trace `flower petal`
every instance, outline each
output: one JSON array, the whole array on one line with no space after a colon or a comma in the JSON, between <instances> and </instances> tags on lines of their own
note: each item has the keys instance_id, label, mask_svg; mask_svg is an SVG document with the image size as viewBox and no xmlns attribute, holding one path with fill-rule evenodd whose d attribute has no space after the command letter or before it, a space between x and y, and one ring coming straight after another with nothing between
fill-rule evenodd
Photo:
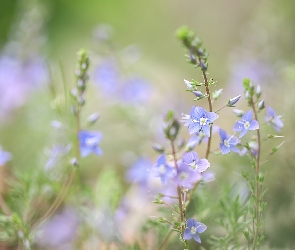
<instances>
[{"instance_id":1,"label":"flower petal","mask_svg":"<svg viewBox=\"0 0 295 250\"><path fill-rule=\"evenodd\" d=\"M198 120L203 117L206 117L207 113L205 109L201 107L196 107L194 110L193 116L194 115L193 117L192 115L193 119L194 119Z\"/></svg>"},{"instance_id":2,"label":"flower petal","mask_svg":"<svg viewBox=\"0 0 295 250\"><path fill-rule=\"evenodd\" d=\"M220 129L219 130L219 134L221 141L225 141L223 140L227 139L227 135L225 131L226 130Z\"/></svg>"},{"instance_id":3,"label":"flower petal","mask_svg":"<svg viewBox=\"0 0 295 250\"><path fill-rule=\"evenodd\" d=\"M193 161L198 162L199 158L198 154L196 152L192 151L188 152L187 152L183 154L182 159L185 163L189 164L193 162Z\"/></svg>"},{"instance_id":4,"label":"flower petal","mask_svg":"<svg viewBox=\"0 0 295 250\"><path fill-rule=\"evenodd\" d=\"M197 233L193 235L194 240L198 242L199 243L201 243L201 240L198 234Z\"/></svg>"},{"instance_id":5,"label":"flower petal","mask_svg":"<svg viewBox=\"0 0 295 250\"><path fill-rule=\"evenodd\" d=\"M208 227L204 224L200 222L198 222L197 231L199 233L203 233L207 228Z\"/></svg>"},{"instance_id":6,"label":"flower petal","mask_svg":"<svg viewBox=\"0 0 295 250\"><path fill-rule=\"evenodd\" d=\"M252 110L247 111L242 117L242 120L249 121L249 123L252 119L253 113L252 115Z\"/></svg>"},{"instance_id":7,"label":"flower petal","mask_svg":"<svg viewBox=\"0 0 295 250\"><path fill-rule=\"evenodd\" d=\"M215 112L208 112L207 115L208 122L211 123L219 117Z\"/></svg>"},{"instance_id":8,"label":"flower petal","mask_svg":"<svg viewBox=\"0 0 295 250\"><path fill-rule=\"evenodd\" d=\"M92 151L92 149L87 147L80 147L81 157L83 157L83 158L89 155Z\"/></svg>"},{"instance_id":9,"label":"flower petal","mask_svg":"<svg viewBox=\"0 0 295 250\"><path fill-rule=\"evenodd\" d=\"M200 131L202 127L201 126L199 123L195 122L191 122L189 125L189 134L192 134Z\"/></svg>"},{"instance_id":10,"label":"flower petal","mask_svg":"<svg viewBox=\"0 0 295 250\"><path fill-rule=\"evenodd\" d=\"M190 228L188 228L184 230L183 237L184 240L190 240L192 237L190 230Z\"/></svg>"},{"instance_id":11,"label":"flower petal","mask_svg":"<svg viewBox=\"0 0 295 250\"><path fill-rule=\"evenodd\" d=\"M252 120L249 127L249 130L254 130L259 129L259 125L258 121L254 120Z\"/></svg>"},{"instance_id":12,"label":"flower petal","mask_svg":"<svg viewBox=\"0 0 295 250\"><path fill-rule=\"evenodd\" d=\"M241 121L237 121L234 126L233 129L234 132L241 132L244 128L243 123L242 125Z\"/></svg>"},{"instance_id":13,"label":"flower petal","mask_svg":"<svg viewBox=\"0 0 295 250\"><path fill-rule=\"evenodd\" d=\"M208 125L204 125L202 128L203 133L207 136L210 137L210 126Z\"/></svg>"},{"instance_id":14,"label":"flower petal","mask_svg":"<svg viewBox=\"0 0 295 250\"><path fill-rule=\"evenodd\" d=\"M243 137L248 131L248 129L245 129L240 133L239 138Z\"/></svg>"},{"instance_id":15,"label":"flower petal","mask_svg":"<svg viewBox=\"0 0 295 250\"><path fill-rule=\"evenodd\" d=\"M198 168L197 169L198 172L201 173L203 172L210 167L210 164L208 160L206 159L200 159L197 163Z\"/></svg>"},{"instance_id":16,"label":"flower petal","mask_svg":"<svg viewBox=\"0 0 295 250\"><path fill-rule=\"evenodd\" d=\"M224 142L220 142L220 149L222 153L222 154L226 154L230 152L230 148L226 147L223 143Z\"/></svg>"}]
</instances>

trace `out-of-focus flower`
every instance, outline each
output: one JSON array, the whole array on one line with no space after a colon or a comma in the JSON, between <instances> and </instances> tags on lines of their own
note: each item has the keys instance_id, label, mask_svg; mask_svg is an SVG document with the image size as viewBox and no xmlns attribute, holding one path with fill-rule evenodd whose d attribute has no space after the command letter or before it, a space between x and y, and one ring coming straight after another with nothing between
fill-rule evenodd
<instances>
[{"instance_id":1,"label":"out-of-focus flower","mask_svg":"<svg viewBox=\"0 0 295 250\"><path fill-rule=\"evenodd\" d=\"M98 155L102 155L102 151L100 147L99 146L102 136L101 132L97 131L88 131L82 130L81 132L80 130L78 137L79 137L80 145L81 156L84 157L88 156L92 152Z\"/></svg>"},{"instance_id":2,"label":"out-of-focus flower","mask_svg":"<svg viewBox=\"0 0 295 250\"><path fill-rule=\"evenodd\" d=\"M267 110L267 114L265 118L265 120L268 124L273 126L275 130L277 130L279 133L281 130L281 129L284 125L280 118L277 116L275 112L272 108L268 106L266 109Z\"/></svg>"},{"instance_id":3,"label":"out-of-focus flower","mask_svg":"<svg viewBox=\"0 0 295 250\"><path fill-rule=\"evenodd\" d=\"M176 175L174 181L178 186L187 188L189 189L193 187L193 184L201 180L202 178L201 174L198 171L192 170L191 166L185 163L182 163L178 166Z\"/></svg>"},{"instance_id":4,"label":"out-of-focus flower","mask_svg":"<svg viewBox=\"0 0 295 250\"><path fill-rule=\"evenodd\" d=\"M257 121L256 120L252 120L252 115L253 115L251 110L249 110L243 115L241 120L236 122L233 129L234 132L241 132L239 136L239 138L243 137L248 131L249 130L254 130L259 129L259 125Z\"/></svg>"},{"instance_id":5,"label":"out-of-focus flower","mask_svg":"<svg viewBox=\"0 0 295 250\"><path fill-rule=\"evenodd\" d=\"M191 170L196 171L200 173L204 172L206 169L210 167L210 164L208 160L206 159L200 159L197 153L193 151L188 152L184 153L182 157L182 161L190 166Z\"/></svg>"},{"instance_id":6,"label":"out-of-focus flower","mask_svg":"<svg viewBox=\"0 0 295 250\"><path fill-rule=\"evenodd\" d=\"M222 154L226 154L230 152L231 151L238 153L239 153L239 149L236 148L237 144L238 146L239 141L236 137L232 135L232 136L227 135L227 134L224 130L220 129L219 130L219 135L221 140L220 145L220 149L222 153Z\"/></svg>"},{"instance_id":7,"label":"out-of-focus flower","mask_svg":"<svg viewBox=\"0 0 295 250\"><path fill-rule=\"evenodd\" d=\"M175 174L175 172L174 168L170 164L166 162L166 158L165 155L161 155L157 160L157 162L154 166L153 168L155 176L160 177L163 184L166 185L168 180L168 178L172 178Z\"/></svg>"},{"instance_id":8,"label":"out-of-focus flower","mask_svg":"<svg viewBox=\"0 0 295 250\"><path fill-rule=\"evenodd\" d=\"M203 233L207 228L208 227L204 224L200 222L197 222L195 219L191 218L187 220L187 227L184 232L183 239L185 240L189 240L192 238L196 241L200 243L201 243L201 240L198 234L201 233Z\"/></svg>"},{"instance_id":9,"label":"out-of-focus flower","mask_svg":"<svg viewBox=\"0 0 295 250\"><path fill-rule=\"evenodd\" d=\"M149 175L150 177L149 170L152 165L150 161L147 159L142 158L144 159L139 159L131 168L127 170L126 175L126 179L131 183L136 183L140 185L141 186L145 187L148 185Z\"/></svg>"},{"instance_id":10,"label":"out-of-focus flower","mask_svg":"<svg viewBox=\"0 0 295 250\"><path fill-rule=\"evenodd\" d=\"M207 172L202 173L202 181L205 182L211 182L215 180L215 173L209 171L205 171Z\"/></svg>"},{"instance_id":11,"label":"out-of-focus flower","mask_svg":"<svg viewBox=\"0 0 295 250\"><path fill-rule=\"evenodd\" d=\"M11 160L12 156L11 153L10 153L6 151L4 151L0 146L0 166L4 166L6 162Z\"/></svg>"},{"instance_id":12,"label":"out-of-focus flower","mask_svg":"<svg viewBox=\"0 0 295 250\"><path fill-rule=\"evenodd\" d=\"M66 145L57 145L53 146L49 153L49 158L45 166L46 171L47 170L53 167L57 162L60 159L69 153L69 152L72 147L71 143Z\"/></svg>"},{"instance_id":13,"label":"out-of-focus flower","mask_svg":"<svg viewBox=\"0 0 295 250\"><path fill-rule=\"evenodd\" d=\"M190 118L188 123L187 121L184 125L189 127L189 133L192 134L198 132L203 131L206 136L210 137L210 127L214 120L215 120L219 117L218 116L215 112L206 112L206 110L201 107L195 107L193 106L190 113Z\"/></svg>"}]
</instances>

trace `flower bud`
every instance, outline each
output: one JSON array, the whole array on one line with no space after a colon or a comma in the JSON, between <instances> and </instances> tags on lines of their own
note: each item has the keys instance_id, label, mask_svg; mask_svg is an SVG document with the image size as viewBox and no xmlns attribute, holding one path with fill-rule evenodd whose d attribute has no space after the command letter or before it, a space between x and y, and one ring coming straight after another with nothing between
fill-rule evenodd
<instances>
[{"instance_id":1,"label":"flower bud","mask_svg":"<svg viewBox=\"0 0 295 250\"><path fill-rule=\"evenodd\" d=\"M256 95L258 99L261 95L262 91L262 90L260 85L258 84L256 87Z\"/></svg>"},{"instance_id":2,"label":"flower bud","mask_svg":"<svg viewBox=\"0 0 295 250\"><path fill-rule=\"evenodd\" d=\"M203 72L206 72L208 68L208 64L202 61L200 61L200 67Z\"/></svg>"},{"instance_id":3,"label":"flower bud","mask_svg":"<svg viewBox=\"0 0 295 250\"><path fill-rule=\"evenodd\" d=\"M233 111L238 117L242 117L244 113L244 111L237 109L233 109Z\"/></svg>"},{"instance_id":4,"label":"flower bud","mask_svg":"<svg viewBox=\"0 0 295 250\"><path fill-rule=\"evenodd\" d=\"M258 106L259 110L263 110L265 108L265 104L264 100L263 100L259 102Z\"/></svg>"},{"instance_id":5,"label":"flower bud","mask_svg":"<svg viewBox=\"0 0 295 250\"><path fill-rule=\"evenodd\" d=\"M199 99L203 98L204 96L204 94L200 91L193 91L194 95Z\"/></svg>"},{"instance_id":6,"label":"flower bud","mask_svg":"<svg viewBox=\"0 0 295 250\"><path fill-rule=\"evenodd\" d=\"M241 96L242 95L239 95L233 98L228 100L227 105L229 107L233 107L233 105L237 103L239 100Z\"/></svg>"},{"instance_id":7,"label":"flower bud","mask_svg":"<svg viewBox=\"0 0 295 250\"><path fill-rule=\"evenodd\" d=\"M165 149L162 145L155 143L152 145L152 147L156 152L160 154L164 153Z\"/></svg>"},{"instance_id":8,"label":"flower bud","mask_svg":"<svg viewBox=\"0 0 295 250\"><path fill-rule=\"evenodd\" d=\"M89 115L87 119L90 124L94 124L99 118L101 116L97 113L94 113L90 115L90 117Z\"/></svg>"},{"instance_id":9,"label":"flower bud","mask_svg":"<svg viewBox=\"0 0 295 250\"><path fill-rule=\"evenodd\" d=\"M216 100L221 96L223 89L219 89L219 90L214 91L212 95L212 97L215 101Z\"/></svg>"}]
</instances>

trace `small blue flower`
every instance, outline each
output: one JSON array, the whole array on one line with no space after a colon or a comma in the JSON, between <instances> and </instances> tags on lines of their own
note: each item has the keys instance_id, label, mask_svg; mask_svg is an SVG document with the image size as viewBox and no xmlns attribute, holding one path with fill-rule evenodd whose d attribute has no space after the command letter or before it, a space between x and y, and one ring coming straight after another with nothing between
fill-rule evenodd
<instances>
[{"instance_id":1,"label":"small blue flower","mask_svg":"<svg viewBox=\"0 0 295 250\"><path fill-rule=\"evenodd\" d=\"M239 141L236 137L232 135L233 136L228 136L224 130L220 129L219 130L219 135L221 140L220 145L220 149L222 153L222 154L226 154L230 152L231 151L238 153L241 151L235 147L239 142Z\"/></svg>"},{"instance_id":2,"label":"small blue flower","mask_svg":"<svg viewBox=\"0 0 295 250\"><path fill-rule=\"evenodd\" d=\"M88 156L92 152L98 155L102 155L102 151L99 146L102 136L101 132L97 131L90 131L92 132L82 130L82 131L79 132L78 136L80 143L80 148L81 156L84 157Z\"/></svg>"},{"instance_id":3,"label":"small blue flower","mask_svg":"<svg viewBox=\"0 0 295 250\"><path fill-rule=\"evenodd\" d=\"M236 122L233 129L234 132L241 132L239 136L239 138L243 137L248 131L249 130L254 130L259 129L259 124L256 120L252 120L252 112L253 111L249 110L242 116L242 120Z\"/></svg>"},{"instance_id":4,"label":"small blue flower","mask_svg":"<svg viewBox=\"0 0 295 250\"><path fill-rule=\"evenodd\" d=\"M192 169L189 164L183 163L179 165L177 169L177 173L174 179L174 181L178 186L187 188L189 189L193 187L193 184L201 180L202 178L201 174L197 171L192 170Z\"/></svg>"},{"instance_id":5,"label":"small blue flower","mask_svg":"<svg viewBox=\"0 0 295 250\"><path fill-rule=\"evenodd\" d=\"M189 139L187 144L198 145L196 144L201 144L202 142L207 143L209 138L203 131L198 131L200 132L197 132ZM213 134L218 131L219 127L215 125L213 125L212 128L212 134Z\"/></svg>"},{"instance_id":6,"label":"small blue flower","mask_svg":"<svg viewBox=\"0 0 295 250\"><path fill-rule=\"evenodd\" d=\"M5 151L0 147L0 166L4 166L7 161L11 160L12 156L10 152L9 154L9 152Z\"/></svg>"},{"instance_id":7,"label":"small blue flower","mask_svg":"<svg viewBox=\"0 0 295 250\"><path fill-rule=\"evenodd\" d=\"M167 163L165 155L160 155L158 159L157 158L157 163L155 164L153 168L154 170L155 176L160 177L163 184L166 185L167 183L168 178L172 178L175 174L175 172L174 168Z\"/></svg>"},{"instance_id":8,"label":"small blue flower","mask_svg":"<svg viewBox=\"0 0 295 250\"><path fill-rule=\"evenodd\" d=\"M68 145L57 145L53 146L49 153L48 152L49 158L45 166L46 171L47 170L53 167L57 162L57 161L63 157L68 154L72 146L71 144L66 144Z\"/></svg>"},{"instance_id":9,"label":"small blue flower","mask_svg":"<svg viewBox=\"0 0 295 250\"><path fill-rule=\"evenodd\" d=\"M281 120L276 114L274 110L270 107L268 105L267 110L267 114L265 118L265 119L268 124L273 126L276 131L280 132L282 127L284 126L283 122Z\"/></svg>"},{"instance_id":10,"label":"small blue flower","mask_svg":"<svg viewBox=\"0 0 295 250\"><path fill-rule=\"evenodd\" d=\"M151 166L151 164L149 160L142 158L144 159L140 159L133 164L133 166L127 170L126 175L126 179L131 183L138 183L140 186L145 187L148 185L149 175L149 169Z\"/></svg>"},{"instance_id":11,"label":"small blue flower","mask_svg":"<svg viewBox=\"0 0 295 250\"><path fill-rule=\"evenodd\" d=\"M187 122L186 120L185 126L188 126L189 128L189 133L192 134L198 132L203 131L206 136L210 137L210 127L214 120L215 120L219 117L218 116L215 112L206 112L206 110L201 107L196 107L195 109L194 105L191 110L190 117L190 118Z\"/></svg>"},{"instance_id":12,"label":"small blue flower","mask_svg":"<svg viewBox=\"0 0 295 250\"><path fill-rule=\"evenodd\" d=\"M183 237L184 240L189 240L192 238L196 241L200 243L201 243L201 240L198 234L201 233L203 233L207 228L208 227L204 224L200 222L197 222L195 219L191 218L187 220L187 227L184 232Z\"/></svg>"},{"instance_id":13,"label":"small blue flower","mask_svg":"<svg viewBox=\"0 0 295 250\"><path fill-rule=\"evenodd\" d=\"M210 164L208 160L206 159L200 159L197 153L193 151L191 151L183 154L182 161L190 166L191 170L196 171L200 173L204 172L206 169L210 167Z\"/></svg>"}]
</instances>

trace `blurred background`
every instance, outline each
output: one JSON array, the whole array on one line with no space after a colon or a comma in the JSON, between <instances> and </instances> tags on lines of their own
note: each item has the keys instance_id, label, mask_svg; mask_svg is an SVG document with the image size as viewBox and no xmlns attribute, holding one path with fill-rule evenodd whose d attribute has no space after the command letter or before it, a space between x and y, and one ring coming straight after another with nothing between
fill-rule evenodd
<instances>
[{"instance_id":1,"label":"blurred background","mask_svg":"<svg viewBox=\"0 0 295 250\"><path fill-rule=\"evenodd\" d=\"M189 0L137 1L133 0L109 1L90 0L86 1L44 0L0 0L0 145L14 156L2 170L2 176L14 176L15 171L21 176L37 173L45 178L38 177L34 188L45 190L58 183L62 162L54 162L54 169L50 173L50 181L45 180L48 173L44 170L48 164L54 145L66 145L71 137L69 131L73 121L69 113L69 102L66 95L75 83L75 65L76 51L83 47L89 51L91 66L86 108L82 115L84 120L93 112L98 112L101 116L98 123L90 129L103 132L101 147L104 153L102 157L92 155L83 161L80 175L83 186L83 202L90 221L95 217L96 223L86 241L84 249L100 245L121 237L131 245L138 238L148 242L151 235L148 228L143 237L136 229L148 216L156 212L150 201L140 199L138 183L130 183L128 172L135 164L144 159L144 164L151 166L155 163L157 156L151 148L153 142L166 143L161 132L163 115L171 108L180 119L182 113L189 113L192 105L196 105L190 93L186 92L183 79L202 80L200 72L185 62L184 49L175 36L176 28L185 25L191 27L202 39L209 53L209 67L210 77L217 81L217 86L224 89L222 99L213 104L216 110L222 106L228 98L242 94L242 81L245 77L262 86L265 102L283 116L285 126L283 130L285 143L269 162L263 166L267 173L265 185L269 187L266 197L267 205L265 226L267 249L292 249L295 245L295 198L293 132L295 100L293 96L295 76L295 52L293 48L295 43L295 2L291 0L282 1L268 0L231 1L227 0L213 1ZM201 193L206 197L193 214L200 213L204 223L214 226L214 216L201 210L214 205L223 186L244 185L242 177L237 174L241 169L250 168L247 159L231 154L224 157L212 155L210 168L215 174L215 181L208 183ZM71 249L74 239L83 239L85 232L69 230L81 224L73 198L69 198L43 231L52 234L50 242L40 235L38 245L41 249ZM108 235L107 231L114 232L113 225L109 225L109 229L101 230L101 226L111 221L112 213L125 218L126 214L132 218L122 235ZM217 125L230 132L236 119L231 109L222 110ZM211 234L223 234L217 228L204 232L204 243ZM276 146L282 141L272 141L264 147L266 156L271 147ZM116 212L127 202L129 213L120 214ZM5 195L10 189L3 184L0 191ZM245 102L239 101L237 108L246 109ZM69 224L57 234L54 228ZM219 139L216 134L213 149L218 147ZM276 132L265 125L267 134ZM198 153L204 154L204 147L196 148ZM187 131L183 129L183 138L188 139ZM172 241L169 249L178 249Z\"/></svg>"}]
</instances>

